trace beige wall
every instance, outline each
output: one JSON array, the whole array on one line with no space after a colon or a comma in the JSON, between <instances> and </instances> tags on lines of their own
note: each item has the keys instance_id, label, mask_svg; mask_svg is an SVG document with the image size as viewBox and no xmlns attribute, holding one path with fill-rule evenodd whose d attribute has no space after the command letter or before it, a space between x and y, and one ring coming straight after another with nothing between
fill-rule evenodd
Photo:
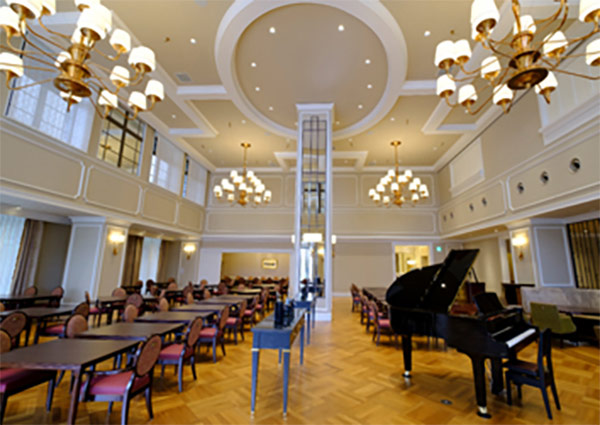
<instances>
[{"instance_id":1,"label":"beige wall","mask_svg":"<svg viewBox=\"0 0 600 425\"><path fill-rule=\"evenodd\" d=\"M495 292L500 295L502 294L502 269L498 237L468 242L464 242L463 247L466 249L479 249L480 251L473 267L480 282L485 282L485 287L487 292Z\"/></svg>"},{"instance_id":2,"label":"beige wall","mask_svg":"<svg viewBox=\"0 0 600 425\"><path fill-rule=\"evenodd\" d=\"M275 277L287 277L291 274L290 267L290 254L286 253L251 252L239 253L231 253L223 252L222 258L221 276L240 276L247 277L251 276L258 277L264 276ZM264 259L273 259L277 261L277 269L263 269L262 264Z\"/></svg>"},{"instance_id":3,"label":"beige wall","mask_svg":"<svg viewBox=\"0 0 600 425\"><path fill-rule=\"evenodd\" d=\"M45 221L36 271L35 280L35 284L40 292L49 292L54 288L62 284L63 273L67 254L71 229L69 225L46 222Z\"/></svg>"}]
</instances>

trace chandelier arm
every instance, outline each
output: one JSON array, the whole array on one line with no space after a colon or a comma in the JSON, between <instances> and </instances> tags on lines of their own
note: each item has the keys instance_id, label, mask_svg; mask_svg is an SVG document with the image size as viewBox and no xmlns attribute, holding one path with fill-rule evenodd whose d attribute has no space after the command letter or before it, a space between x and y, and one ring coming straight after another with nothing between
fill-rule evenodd
<instances>
[{"instance_id":1,"label":"chandelier arm","mask_svg":"<svg viewBox=\"0 0 600 425\"><path fill-rule=\"evenodd\" d=\"M517 34L521 33L522 29L521 27L520 16L520 5L518 0L512 0L512 7L511 5L512 12L514 17L517 30Z\"/></svg>"},{"instance_id":2,"label":"chandelier arm","mask_svg":"<svg viewBox=\"0 0 600 425\"><path fill-rule=\"evenodd\" d=\"M65 47L42 35L33 30L33 29L26 21L26 27L28 31L36 37L64 51ZM22 37L25 39L25 35L23 33Z\"/></svg>"},{"instance_id":3,"label":"chandelier arm","mask_svg":"<svg viewBox=\"0 0 600 425\"><path fill-rule=\"evenodd\" d=\"M466 70L463 63L459 63L458 65L460 70L465 74L469 76L473 76L481 72L482 67L481 66L475 69L470 71ZM449 72L448 74L452 80L457 81L461 81L452 76ZM462 79L462 81L465 81L469 78L464 78L466 79Z\"/></svg>"},{"instance_id":4,"label":"chandelier arm","mask_svg":"<svg viewBox=\"0 0 600 425\"><path fill-rule=\"evenodd\" d=\"M561 73L573 76L585 78L591 80L600 80L600 75L595 77L586 75L560 69L556 68L553 69L553 70L559 73Z\"/></svg>"},{"instance_id":5,"label":"chandelier arm","mask_svg":"<svg viewBox=\"0 0 600 425\"><path fill-rule=\"evenodd\" d=\"M42 48L39 47L29 39L23 34L22 33L22 37L26 44L29 45L40 52L43 55L52 59L53 60L55 60L55 57L42 49Z\"/></svg>"},{"instance_id":6,"label":"chandelier arm","mask_svg":"<svg viewBox=\"0 0 600 425\"><path fill-rule=\"evenodd\" d=\"M512 56L505 53L499 50L494 44L496 44L496 42L490 39L489 42L489 47L491 51L499 55L508 59L512 59Z\"/></svg>"},{"instance_id":7,"label":"chandelier arm","mask_svg":"<svg viewBox=\"0 0 600 425\"><path fill-rule=\"evenodd\" d=\"M477 109L473 110L472 110L468 108L466 110L469 115L475 115L479 113L488 103L490 103L493 97L493 92L486 100L479 105Z\"/></svg>"},{"instance_id":8,"label":"chandelier arm","mask_svg":"<svg viewBox=\"0 0 600 425\"><path fill-rule=\"evenodd\" d=\"M545 18L534 19L536 26L540 24L542 24L549 21L552 22L556 20L564 10L564 16L567 17L568 15L568 4L566 0L560 0L560 5L559 5L557 10L552 15Z\"/></svg>"},{"instance_id":9,"label":"chandelier arm","mask_svg":"<svg viewBox=\"0 0 600 425\"><path fill-rule=\"evenodd\" d=\"M123 52L122 50L119 50L116 56L112 56L105 53L101 51L101 50L94 46L91 50L92 50L97 53L101 56L108 60L113 61L113 62L118 60Z\"/></svg>"},{"instance_id":10,"label":"chandelier arm","mask_svg":"<svg viewBox=\"0 0 600 425\"><path fill-rule=\"evenodd\" d=\"M598 22L595 22L594 27L591 32L585 35L571 39L567 39L567 42L569 45L577 43L586 39L599 32L600 28Z\"/></svg>"},{"instance_id":11,"label":"chandelier arm","mask_svg":"<svg viewBox=\"0 0 600 425\"><path fill-rule=\"evenodd\" d=\"M70 41L70 37L66 35L56 31L54 31L49 28L43 23L42 18L46 15L42 15L38 18L38 22L41 27L46 31L51 34L58 36L62 38Z\"/></svg>"},{"instance_id":12,"label":"chandelier arm","mask_svg":"<svg viewBox=\"0 0 600 425\"><path fill-rule=\"evenodd\" d=\"M28 58L52 67L51 69L44 68L40 68L37 70L52 71L56 72L57 70L54 64L50 63L39 58L34 55L43 55L39 52L34 52L22 51L18 49L14 48L10 45L4 45L0 44L0 48L5 50L9 50L17 54ZM22 66L29 69L35 69L37 68L27 65Z\"/></svg>"},{"instance_id":13,"label":"chandelier arm","mask_svg":"<svg viewBox=\"0 0 600 425\"><path fill-rule=\"evenodd\" d=\"M92 68L97 66L100 70L105 72L110 75L112 70L97 63L93 63L93 67L88 68L90 72L91 76L101 81L101 79L98 75ZM136 73L133 78L125 78L128 82L128 86L135 86L143 80L144 74L136 70Z\"/></svg>"},{"instance_id":14,"label":"chandelier arm","mask_svg":"<svg viewBox=\"0 0 600 425\"><path fill-rule=\"evenodd\" d=\"M11 87L9 83L10 80L7 80L6 85L10 90L16 90L16 91L28 88L33 86L45 84L46 83L54 80L54 76L53 78L45 79L47 80L38 81L28 84L18 87Z\"/></svg>"}]
</instances>

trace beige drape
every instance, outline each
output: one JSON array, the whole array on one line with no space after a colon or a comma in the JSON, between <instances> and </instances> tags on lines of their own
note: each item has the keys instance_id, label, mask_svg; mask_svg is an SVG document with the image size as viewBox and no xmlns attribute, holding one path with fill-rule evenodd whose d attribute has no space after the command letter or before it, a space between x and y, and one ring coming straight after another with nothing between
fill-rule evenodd
<instances>
[{"instance_id":1,"label":"beige drape","mask_svg":"<svg viewBox=\"0 0 600 425\"><path fill-rule=\"evenodd\" d=\"M35 278L43 233L44 225L42 221L27 219L24 224L23 233L13 275L12 288L13 294L18 295L22 294L28 286L35 286Z\"/></svg>"},{"instance_id":2,"label":"beige drape","mask_svg":"<svg viewBox=\"0 0 600 425\"><path fill-rule=\"evenodd\" d=\"M128 235L125 259L122 281L122 285L131 285L138 280L142 253L143 237L132 235Z\"/></svg>"},{"instance_id":3,"label":"beige drape","mask_svg":"<svg viewBox=\"0 0 600 425\"><path fill-rule=\"evenodd\" d=\"M165 271L166 252L167 246L167 241L163 240L161 242L159 254L159 261L157 273L157 282L163 282L167 280L165 276L166 272Z\"/></svg>"}]
</instances>

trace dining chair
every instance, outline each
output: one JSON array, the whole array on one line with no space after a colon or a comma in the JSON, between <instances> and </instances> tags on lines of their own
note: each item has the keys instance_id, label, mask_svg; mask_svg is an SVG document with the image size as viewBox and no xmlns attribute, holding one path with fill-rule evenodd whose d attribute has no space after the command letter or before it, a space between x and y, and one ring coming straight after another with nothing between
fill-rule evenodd
<instances>
[{"instance_id":1,"label":"dining chair","mask_svg":"<svg viewBox=\"0 0 600 425\"><path fill-rule=\"evenodd\" d=\"M27 287L23 293L23 295L28 296L33 296L37 294L37 288L34 286L29 286L31 287Z\"/></svg>"},{"instance_id":2,"label":"dining chair","mask_svg":"<svg viewBox=\"0 0 600 425\"><path fill-rule=\"evenodd\" d=\"M131 304L133 305L139 310L141 309L144 303L144 299L141 295L137 293L133 293L127 297L125 304L126 306Z\"/></svg>"},{"instance_id":3,"label":"dining chair","mask_svg":"<svg viewBox=\"0 0 600 425\"><path fill-rule=\"evenodd\" d=\"M186 295L186 304L189 305L194 304L195 300L194 297L193 292L188 292Z\"/></svg>"},{"instance_id":4,"label":"dining chair","mask_svg":"<svg viewBox=\"0 0 600 425\"><path fill-rule=\"evenodd\" d=\"M374 301L370 301L371 306L371 310L373 313L373 321L374 327L372 340L376 340L376 345L378 346L380 342L380 337L382 333L389 336L391 341L394 336L396 348L398 349L398 335L396 334L391 326L389 318L379 310L378 304Z\"/></svg>"},{"instance_id":5,"label":"dining chair","mask_svg":"<svg viewBox=\"0 0 600 425\"><path fill-rule=\"evenodd\" d=\"M127 296L127 294L126 290L120 287L116 287L112 292L111 295L115 297L123 297Z\"/></svg>"},{"instance_id":6,"label":"dining chair","mask_svg":"<svg viewBox=\"0 0 600 425\"><path fill-rule=\"evenodd\" d=\"M89 314L92 318L92 324L95 324L96 326L100 326L102 313L102 310L96 306L91 304L91 301L90 296L88 291L85 291L85 298L89 308Z\"/></svg>"},{"instance_id":7,"label":"dining chair","mask_svg":"<svg viewBox=\"0 0 600 425\"><path fill-rule=\"evenodd\" d=\"M216 363L216 349L217 343L220 343L223 355L226 355L223 338L224 329L229 317L229 307L225 307L220 313L218 321L212 325L205 327L201 330L198 342L199 345L206 345L210 347L212 344L213 356L213 362Z\"/></svg>"},{"instance_id":8,"label":"dining chair","mask_svg":"<svg viewBox=\"0 0 600 425\"><path fill-rule=\"evenodd\" d=\"M540 333L538 344L538 354L536 363L515 359L508 360L502 366L507 369L505 373L507 394L507 402L510 406L512 402L511 383L516 384L519 400L522 396L521 385L528 385L536 387L541 390L548 418L552 420L552 415L547 391L547 387L550 386L557 409L561 410L559 399L554 378L551 355L551 347L552 331L548 328Z\"/></svg>"},{"instance_id":9,"label":"dining chair","mask_svg":"<svg viewBox=\"0 0 600 425\"><path fill-rule=\"evenodd\" d=\"M170 307L168 300L164 297L160 297L162 298L159 298L158 307L158 311L165 312L165 311L169 311Z\"/></svg>"},{"instance_id":10,"label":"dining chair","mask_svg":"<svg viewBox=\"0 0 600 425\"><path fill-rule=\"evenodd\" d=\"M243 321L245 324L249 324L250 328L256 323L256 308L258 304L258 300L259 296L257 295L251 299L253 300L251 301L249 306L244 310L243 315Z\"/></svg>"},{"instance_id":11,"label":"dining chair","mask_svg":"<svg viewBox=\"0 0 600 425\"><path fill-rule=\"evenodd\" d=\"M6 410L8 397L38 385L48 382L48 387L46 401L46 411L50 411L53 397L54 389L56 385L56 371L50 370L39 370L16 368L5 368L0 370L0 424L3 424L4 414ZM0 354L8 352L12 347L11 338L10 334L3 329L0 329Z\"/></svg>"},{"instance_id":12,"label":"dining chair","mask_svg":"<svg viewBox=\"0 0 600 425\"><path fill-rule=\"evenodd\" d=\"M207 299L211 298L211 294L209 290L205 288L203 292L203 299Z\"/></svg>"},{"instance_id":13,"label":"dining chair","mask_svg":"<svg viewBox=\"0 0 600 425\"><path fill-rule=\"evenodd\" d=\"M243 315L246 310L247 302L245 299L241 304L241 306L238 311L238 315L233 317L228 317L225 327L229 332L229 333L234 332L234 341L237 346L237 341L238 331L241 335L242 341L244 341L244 319Z\"/></svg>"},{"instance_id":14,"label":"dining chair","mask_svg":"<svg viewBox=\"0 0 600 425\"><path fill-rule=\"evenodd\" d=\"M27 326L28 320L28 316L24 313L19 311L15 311L7 315L0 323L0 330L4 330L10 337L11 347L19 347L20 339L20 335L23 330Z\"/></svg>"},{"instance_id":15,"label":"dining chair","mask_svg":"<svg viewBox=\"0 0 600 425\"><path fill-rule=\"evenodd\" d=\"M53 337L59 337L64 336L68 320L66 321L53 322L51 325L48 321L42 321L38 324L39 328L36 333L35 340L36 345L40 336ZM89 316L89 304L86 302L82 302L73 309L71 317L77 314L83 316L87 320Z\"/></svg>"},{"instance_id":16,"label":"dining chair","mask_svg":"<svg viewBox=\"0 0 600 425\"><path fill-rule=\"evenodd\" d=\"M86 379L82 386L81 401L109 401L108 411L110 415L114 401L122 401L121 424L127 424L130 400L138 394L144 393L149 417L153 420L153 415L151 398L153 370L161 351L161 340L159 335L153 335L141 345L134 356L132 364L123 369L117 369L105 371L85 371Z\"/></svg>"},{"instance_id":17,"label":"dining chair","mask_svg":"<svg viewBox=\"0 0 600 425\"><path fill-rule=\"evenodd\" d=\"M132 323L133 323L138 316L139 314L138 308L133 304L127 304L125 308L123 314L123 319L122 317L123 322Z\"/></svg>"},{"instance_id":18,"label":"dining chair","mask_svg":"<svg viewBox=\"0 0 600 425\"><path fill-rule=\"evenodd\" d=\"M77 313L73 313L65 323L63 333L59 336L62 338L66 338L71 339L77 337L77 335L82 333L88 330L88 322L86 318L82 315ZM66 371L62 370L59 375L58 379L56 383L58 385L61 381ZM73 383L73 377L71 377L71 387Z\"/></svg>"},{"instance_id":19,"label":"dining chair","mask_svg":"<svg viewBox=\"0 0 600 425\"><path fill-rule=\"evenodd\" d=\"M224 281L219 282L219 283L217 287L217 291L219 295L223 295L228 294L228 288Z\"/></svg>"},{"instance_id":20,"label":"dining chair","mask_svg":"<svg viewBox=\"0 0 600 425\"><path fill-rule=\"evenodd\" d=\"M262 288L256 307L256 311L261 319L263 318L266 313L266 305L268 292L266 288Z\"/></svg>"},{"instance_id":21,"label":"dining chair","mask_svg":"<svg viewBox=\"0 0 600 425\"><path fill-rule=\"evenodd\" d=\"M167 289L168 290L175 290L179 289L177 284L176 282L172 282L168 284Z\"/></svg>"},{"instance_id":22,"label":"dining chair","mask_svg":"<svg viewBox=\"0 0 600 425\"><path fill-rule=\"evenodd\" d=\"M0 302L0 312L4 312L6 309L4 304Z\"/></svg>"},{"instance_id":23,"label":"dining chair","mask_svg":"<svg viewBox=\"0 0 600 425\"><path fill-rule=\"evenodd\" d=\"M59 307L60 305L61 300L64 295L64 290L61 286L56 286L50 293L50 295L52 295L59 298L57 299L52 299L46 303L45 302L45 306L50 307Z\"/></svg>"},{"instance_id":24,"label":"dining chair","mask_svg":"<svg viewBox=\"0 0 600 425\"><path fill-rule=\"evenodd\" d=\"M178 383L178 390L182 393L183 379L183 368L184 362L189 361L194 380L197 379L195 367L195 357L196 345L200 336L203 323L202 319L198 317L189 325L183 341L176 341L167 345L162 348L157 362L161 366L161 377L164 377L165 365L177 365Z\"/></svg>"},{"instance_id":25,"label":"dining chair","mask_svg":"<svg viewBox=\"0 0 600 425\"><path fill-rule=\"evenodd\" d=\"M350 288L352 299L352 304L351 311L353 312L357 310L357 308L360 312L361 305L360 292L358 287L353 283L351 285L351 290Z\"/></svg>"}]
</instances>

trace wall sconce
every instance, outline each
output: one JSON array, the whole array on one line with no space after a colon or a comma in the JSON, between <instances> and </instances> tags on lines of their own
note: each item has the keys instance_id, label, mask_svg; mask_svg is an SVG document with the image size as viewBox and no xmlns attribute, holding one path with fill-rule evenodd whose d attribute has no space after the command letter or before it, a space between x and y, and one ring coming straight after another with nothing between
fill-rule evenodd
<instances>
[{"instance_id":1,"label":"wall sconce","mask_svg":"<svg viewBox=\"0 0 600 425\"><path fill-rule=\"evenodd\" d=\"M123 243L124 243L126 238L124 233L119 231L113 231L109 233L108 239L113 245L113 255L117 255L118 253L118 246Z\"/></svg>"},{"instance_id":2,"label":"wall sconce","mask_svg":"<svg viewBox=\"0 0 600 425\"><path fill-rule=\"evenodd\" d=\"M196 251L196 244L194 243L188 243L183 246L183 250L186 254L186 256L188 260L190 259L192 254Z\"/></svg>"},{"instance_id":3,"label":"wall sconce","mask_svg":"<svg viewBox=\"0 0 600 425\"><path fill-rule=\"evenodd\" d=\"M523 251L523 247L528 244L528 240L526 236L522 234L519 234L512 238L511 241L512 245L516 248L517 248L518 255L517 256L519 260L523 260L524 256Z\"/></svg>"},{"instance_id":4,"label":"wall sconce","mask_svg":"<svg viewBox=\"0 0 600 425\"><path fill-rule=\"evenodd\" d=\"M305 243L319 243L323 242L323 237L322 233L306 233L302 234L302 242Z\"/></svg>"}]
</instances>

